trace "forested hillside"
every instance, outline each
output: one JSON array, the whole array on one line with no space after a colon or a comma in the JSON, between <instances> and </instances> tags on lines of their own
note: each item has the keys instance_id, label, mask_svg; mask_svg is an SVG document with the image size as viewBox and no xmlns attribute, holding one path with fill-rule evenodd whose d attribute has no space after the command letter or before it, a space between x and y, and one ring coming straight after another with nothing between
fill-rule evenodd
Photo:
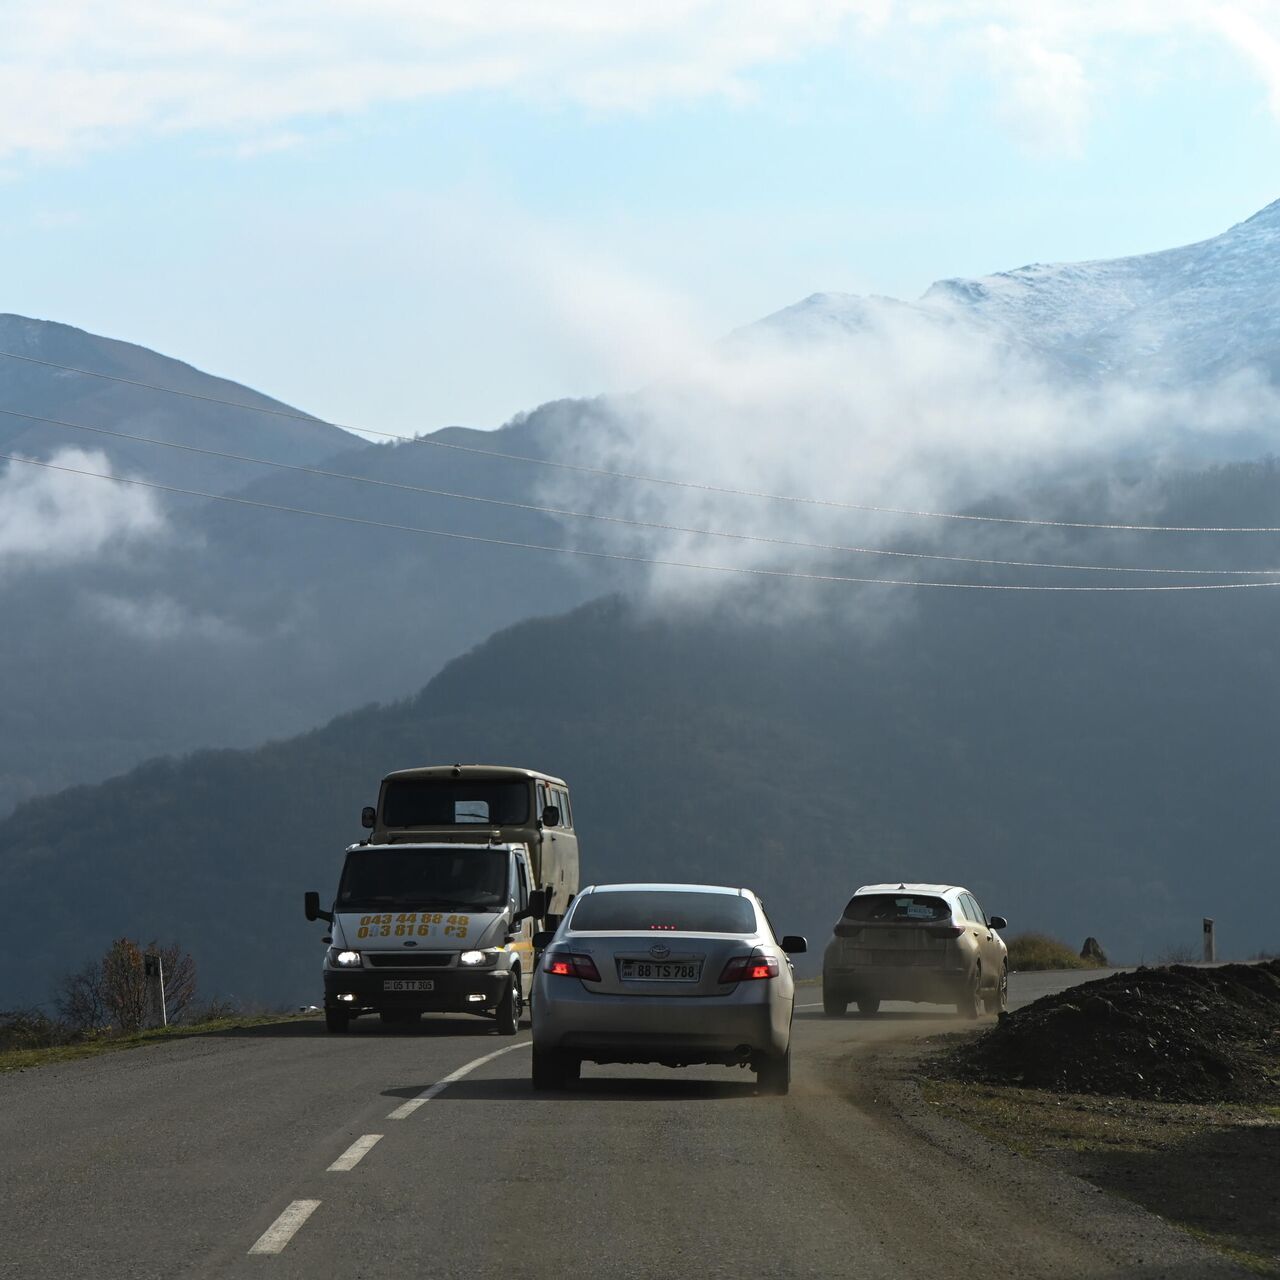
<instances>
[{"instance_id":1,"label":"forested hillside","mask_svg":"<svg viewBox=\"0 0 1280 1280\"><path fill-rule=\"evenodd\" d=\"M357 815L388 768L458 760L524 763L571 780L588 880L659 876L750 884L762 891L780 928L807 931L819 945L845 894L862 881L903 878L963 881L1016 928L1042 927L1076 940L1093 933L1113 957L1133 961L1197 940L1202 913L1216 917L1223 953L1239 956L1277 943L1271 900L1280 884L1273 847L1280 811L1274 776L1280 682L1280 590L1129 596L917 592L785 584L662 613L615 598L509 628L449 666L412 700L348 714L317 731L253 751L215 751L151 763L119 779L27 803L0 827L0 857L14 909L12 957L0 982L0 1006L44 998L53 980L121 933L177 939L194 950L208 988L250 999L304 1001L318 994L319 930L301 919L303 889L332 890L343 845L361 836ZM1172 486L1168 511L1274 522L1280 487L1274 467L1257 464L1186 478Z\"/></svg>"}]
</instances>

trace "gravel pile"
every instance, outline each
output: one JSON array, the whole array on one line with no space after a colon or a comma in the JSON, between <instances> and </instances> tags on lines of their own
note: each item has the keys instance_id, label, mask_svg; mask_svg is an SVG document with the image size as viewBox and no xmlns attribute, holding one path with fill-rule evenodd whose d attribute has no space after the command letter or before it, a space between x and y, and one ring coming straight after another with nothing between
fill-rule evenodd
<instances>
[{"instance_id":1,"label":"gravel pile","mask_svg":"<svg viewBox=\"0 0 1280 1280\"><path fill-rule=\"evenodd\" d=\"M1200 968L1185 966L1145 968L1077 986L1002 1017L993 1030L952 1050L945 1061L946 1072L966 1079L1144 1099L1199 1102L1280 1102L1280 959L1258 964Z\"/></svg>"}]
</instances>

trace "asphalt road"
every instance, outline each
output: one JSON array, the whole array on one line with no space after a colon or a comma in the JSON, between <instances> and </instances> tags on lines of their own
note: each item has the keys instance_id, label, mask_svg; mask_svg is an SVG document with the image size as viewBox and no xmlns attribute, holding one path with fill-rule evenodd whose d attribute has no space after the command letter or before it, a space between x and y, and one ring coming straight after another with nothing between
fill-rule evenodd
<instances>
[{"instance_id":1,"label":"asphalt road","mask_svg":"<svg viewBox=\"0 0 1280 1280\"><path fill-rule=\"evenodd\" d=\"M502 1040L479 1020L432 1018L410 1031L359 1022L347 1037L328 1037L316 1022L248 1029L0 1077L0 1275L7 1278L360 1277L876 1277L1187 1280L1240 1274L1164 1223L1028 1162L898 1115L867 1088L859 1060L878 1042L957 1028L957 1020L913 1006L889 1006L879 1019L826 1019L813 1007L797 1011L794 1084L789 1098L756 1097L751 1074L735 1069L586 1068L578 1091L536 1096L529 1085L528 1034ZM1069 985L1076 975L1013 976L1014 1003Z\"/></svg>"}]
</instances>

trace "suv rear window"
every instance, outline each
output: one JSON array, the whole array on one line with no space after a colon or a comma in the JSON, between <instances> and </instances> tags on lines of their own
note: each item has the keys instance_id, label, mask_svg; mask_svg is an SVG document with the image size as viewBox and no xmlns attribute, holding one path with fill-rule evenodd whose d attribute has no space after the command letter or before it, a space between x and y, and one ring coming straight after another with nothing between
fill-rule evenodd
<instances>
[{"instance_id":1,"label":"suv rear window","mask_svg":"<svg viewBox=\"0 0 1280 1280\"><path fill-rule=\"evenodd\" d=\"M749 899L732 894L695 892L638 890L593 893L581 898L576 905L569 926L574 931L681 931L744 934L755 933L757 928L754 907Z\"/></svg>"},{"instance_id":2,"label":"suv rear window","mask_svg":"<svg viewBox=\"0 0 1280 1280\"><path fill-rule=\"evenodd\" d=\"M950 919L952 910L946 901L938 897L906 894L866 894L853 896L845 909L843 918L863 923L886 922L926 922Z\"/></svg>"}]
</instances>

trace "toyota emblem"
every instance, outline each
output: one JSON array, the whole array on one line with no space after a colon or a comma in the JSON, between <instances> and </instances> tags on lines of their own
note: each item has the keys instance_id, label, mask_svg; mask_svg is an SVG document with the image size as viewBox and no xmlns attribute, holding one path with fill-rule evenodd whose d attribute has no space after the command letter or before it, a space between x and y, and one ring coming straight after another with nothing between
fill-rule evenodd
<instances>
[{"instance_id":1,"label":"toyota emblem","mask_svg":"<svg viewBox=\"0 0 1280 1280\"><path fill-rule=\"evenodd\" d=\"M649 952L650 956L656 960L662 960L666 958L670 955L670 948L663 944L656 944L650 947Z\"/></svg>"}]
</instances>

